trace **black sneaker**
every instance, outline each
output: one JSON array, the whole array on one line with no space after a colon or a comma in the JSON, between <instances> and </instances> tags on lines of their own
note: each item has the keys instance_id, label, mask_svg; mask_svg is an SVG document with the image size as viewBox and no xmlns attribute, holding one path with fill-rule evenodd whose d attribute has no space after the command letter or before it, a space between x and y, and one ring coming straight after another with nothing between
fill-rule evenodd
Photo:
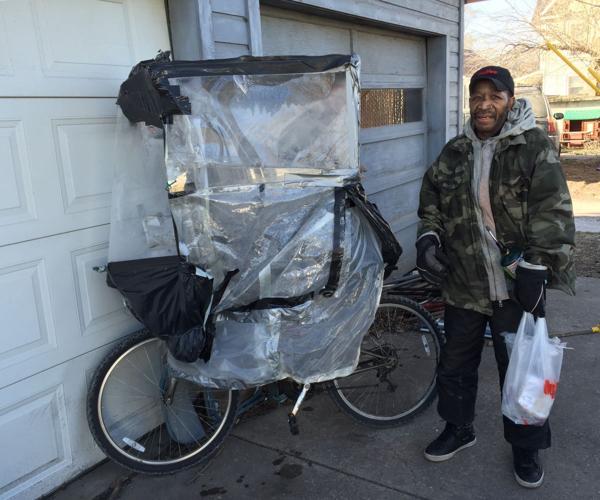
<instances>
[{"instance_id":1,"label":"black sneaker","mask_svg":"<svg viewBox=\"0 0 600 500\"><path fill-rule=\"evenodd\" d=\"M513 454L514 472L515 478L518 484L526 488L538 488L542 484L544 477L544 471L539 457L538 450L531 450L520 448L513 446Z\"/></svg>"},{"instance_id":2,"label":"black sneaker","mask_svg":"<svg viewBox=\"0 0 600 500\"><path fill-rule=\"evenodd\" d=\"M477 441L471 424L461 426L457 426L448 422L444 430L425 450L424 455L427 460L434 462L439 462L451 459L459 451L474 445Z\"/></svg>"}]
</instances>

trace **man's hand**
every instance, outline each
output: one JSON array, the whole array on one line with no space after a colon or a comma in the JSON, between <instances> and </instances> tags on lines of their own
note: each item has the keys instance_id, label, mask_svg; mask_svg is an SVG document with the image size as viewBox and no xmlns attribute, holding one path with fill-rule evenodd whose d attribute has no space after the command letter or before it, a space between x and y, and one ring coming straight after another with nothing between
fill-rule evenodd
<instances>
[{"instance_id":1,"label":"man's hand","mask_svg":"<svg viewBox=\"0 0 600 500\"><path fill-rule=\"evenodd\" d=\"M437 237L432 234L427 234L416 241L417 255L417 268L421 276L428 282L436 286L440 286L447 272L448 260L442 249Z\"/></svg>"},{"instance_id":2,"label":"man's hand","mask_svg":"<svg viewBox=\"0 0 600 500\"><path fill-rule=\"evenodd\" d=\"M517 299L525 311L532 313L536 317L545 317L545 297L546 283L548 276L547 266L531 264L525 261L521 261L517 266L516 275L516 295Z\"/></svg>"}]
</instances>

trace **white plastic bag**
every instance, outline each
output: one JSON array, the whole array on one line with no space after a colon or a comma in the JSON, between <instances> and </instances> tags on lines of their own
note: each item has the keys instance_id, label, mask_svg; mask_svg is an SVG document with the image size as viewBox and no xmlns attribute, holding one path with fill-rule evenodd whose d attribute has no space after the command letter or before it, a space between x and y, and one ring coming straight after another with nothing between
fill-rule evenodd
<instances>
[{"instance_id":1,"label":"white plastic bag","mask_svg":"<svg viewBox=\"0 0 600 500\"><path fill-rule=\"evenodd\" d=\"M516 424L542 426L547 419L553 404L560 375L564 348L566 344L562 343L557 339L549 339L545 317L535 320L531 314L524 312L513 345L502 393L502 413Z\"/></svg>"}]
</instances>

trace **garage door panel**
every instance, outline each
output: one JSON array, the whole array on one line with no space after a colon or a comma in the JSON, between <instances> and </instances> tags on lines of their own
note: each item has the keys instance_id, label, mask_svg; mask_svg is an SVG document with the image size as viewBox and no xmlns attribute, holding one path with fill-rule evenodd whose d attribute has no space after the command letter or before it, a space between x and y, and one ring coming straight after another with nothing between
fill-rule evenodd
<instances>
[{"instance_id":1,"label":"garage door panel","mask_svg":"<svg viewBox=\"0 0 600 500\"><path fill-rule=\"evenodd\" d=\"M421 180L421 178L417 178L400 185L391 187L388 189L368 196L378 207L384 216L393 227L395 221L405 217L416 217L416 213L418 205Z\"/></svg>"},{"instance_id":2,"label":"garage door panel","mask_svg":"<svg viewBox=\"0 0 600 500\"><path fill-rule=\"evenodd\" d=\"M4 465L0 485L0 496L12 490L31 484L46 475L54 473L59 469L67 467L72 459L67 424L67 418L63 386L59 385L15 403L10 407L0 411L0 440L11 449L11 460Z\"/></svg>"},{"instance_id":3,"label":"garage door panel","mask_svg":"<svg viewBox=\"0 0 600 500\"><path fill-rule=\"evenodd\" d=\"M96 117L87 118L52 119L52 128L61 184L63 205L66 214L110 207L114 156L113 152L115 137L116 117Z\"/></svg>"},{"instance_id":4,"label":"garage door panel","mask_svg":"<svg viewBox=\"0 0 600 500\"><path fill-rule=\"evenodd\" d=\"M361 57L362 71L366 74L409 75L420 76L424 74L426 49L423 39L406 38L399 36L387 36L358 31L354 39L354 50L359 53Z\"/></svg>"},{"instance_id":5,"label":"garage door panel","mask_svg":"<svg viewBox=\"0 0 600 500\"><path fill-rule=\"evenodd\" d=\"M93 335L109 329L118 329L123 324L134 324L129 315L124 314L122 297L119 293L107 286L105 274L94 271L94 267L106 265L108 258L108 243L78 249L71 252L72 268L74 275L80 331L82 336Z\"/></svg>"},{"instance_id":6,"label":"garage door panel","mask_svg":"<svg viewBox=\"0 0 600 500\"><path fill-rule=\"evenodd\" d=\"M416 179L421 180L425 170L419 166L408 170L390 170L383 172L376 176L365 175L363 179L363 184L368 195L370 197L374 196L383 191L388 190L392 187L400 186L404 184L409 183Z\"/></svg>"},{"instance_id":7,"label":"garage door panel","mask_svg":"<svg viewBox=\"0 0 600 500\"><path fill-rule=\"evenodd\" d=\"M405 137L401 137L363 144L360 149L361 163L367 170L369 177L375 177L383 175L387 172L395 172L413 169L417 167L423 168L425 164L425 138L423 134ZM403 168L398 168L400 161Z\"/></svg>"},{"instance_id":8,"label":"garage door panel","mask_svg":"<svg viewBox=\"0 0 600 500\"><path fill-rule=\"evenodd\" d=\"M0 36L0 87L4 96L116 96L120 82L126 78L132 65L140 60L154 57L159 49L168 50L169 42L163 0L78 0L20 0L0 3L0 27L5 28Z\"/></svg>"},{"instance_id":9,"label":"garage door panel","mask_svg":"<svg viewBox=\"0 0 600 500\"><path fill-rule=\"evenodd\" d=\"M307 55L320 55L333 53L346 54L351 52L351 36L350 29L343 29L336 27L276 17L261 16L262 43L264 55L295 54L301 53Z\"/></svg>"},{"instance_id":10,"label":"garage door panel","mask_svg":"<svg viewBox=\"0 0 600 500\"><path fill-rule=\"evenodd\" d=\"M114 165L114 142L117 110L113 99L23 99L0 99L0 171L6 180L0 188L3 195L0 199L0 246L50 235L108 223L110 214L110 195Z\"/></svg>"},{"instance_id":11,"label":"garage door panel","mask_svg":"<svg viewBox=\"0 0 600 500\"><path fill-rule=\"evenodd\" d=\"M45 259L41 259L10 265L3 265L0 269L0 318L20 318L12 323L10 329L5 329L0 339L0 369L11 364L14 364L35 356L40 356L49 351L56 348L56 336L47 273L47 265Z\"/></svg>"},{"instance_id":12,"label":"garage door panel","mask_svg":"<svg viewBox=\"0 0 600 500\"><path fill-rule=\"evenodd\" d=\"M106 275L93 271L94 266L106 264L108 251L108 226L102 226L0 248L0 292L2 317L19 318L18 322L12 321L0 340L0 388L74 357L102 346L127 333L139 328L137 321L124 309L122 299L118 292L106 286Z\"/></svg>"},{"instance_id":13,"label":"garage door panel","mask_svg":"<svg viewBox=\"0 0 600 500\"><path fill-rule=\"evenodd\" d=\"M112 344L57 366L0 390L0 439L3 451L10 450L10 459L5 453L0 476L0 498L12 498L22 500L34 499L102 459L103 455L94 443L88 430L85 411L87 385L94 370L112 346Z\"/></svg>"},{"instance_id":14,"label":"garage door panel","mask_svg":"<svg viewBox=\"0 0 600 500\"><path fill-rule=\"evenodd\" d=\"M2 180L0 184L0 226L10 224L22 223L36 219L36 214L31 177L31 171L28 157L23 124L22 120L0 120L0 176Z\"/></svg>"},{"instance_id":15,"label":"garage door panel","mask_svg":"<svg viewBox=\"0 0 600 500\"><path fill-rule=\"evenodd\" d=\"M135 59L135 55L126 1L104 1L100 0L72 2L72 0L34 0L31 5L34 28L40 52L43 76L52 77L97 78L115 78L116 75L128 70ZM86 44L74 44L72 40L85 40Z\"/></svg>"},{"instance_id":16,"label":"garage door panel","mask_svg":"<svg viewBox=\"0 0 600 500\"><path fill-rule=\"evenodd\" d=\"M426 77L423 75L395 75L373 74L363 74L361 76L361 86L364 88L424 88L426 85Z\"/></svg>"},{"instance_id":17,"label":"garage door panel","mask_svg":"<svg viewBox=\"0 0 600 500\"><path fill-rule=\"evenodd\" d=\"M6 17L2 3L0 3L0 77L5 76L14 76L14 69L9 54L9 42L7 26Z\"/></svg>"}]
</instances>

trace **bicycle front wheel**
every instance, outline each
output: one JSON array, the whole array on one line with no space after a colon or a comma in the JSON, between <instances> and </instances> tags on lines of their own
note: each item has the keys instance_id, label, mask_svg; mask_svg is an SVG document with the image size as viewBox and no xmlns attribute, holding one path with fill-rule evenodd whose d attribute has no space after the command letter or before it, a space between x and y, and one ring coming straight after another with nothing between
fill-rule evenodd
<instances>
[{"instance_id":1,"label":"bicycle front wheel","mask_svg":"<svg viewBox=\"0 0 600 500\"><path fill-rule=\"evenodd\" d=\"M400 296L383 296L378 307L374 322L363 340L358 366L350 376L333 380L329 386L329 392L335 402L342 410L361 422L377 427L391 427L405 422L429 406L436 396L435 381L441 346L442 336L432 316L416 302Z\"/></svg>"},{"instance_id":2,"label":"bicycle front wheel","mask_svg":"<svg viewBox=\"0 0 600 500\"><path fill-rule=\"evenodd\" d=\"M87 406L87 416L90 430L96 442L106 455L114 461L134 471L149 474L168 474L207 461L217 450L234 424L236 414L238 395L235 391L210 389L188 381L172 377L166 359L167 349L165 343L143 330L126 338L113 349L96 370L88 391Z\"/></svg>"}]
</instances>

